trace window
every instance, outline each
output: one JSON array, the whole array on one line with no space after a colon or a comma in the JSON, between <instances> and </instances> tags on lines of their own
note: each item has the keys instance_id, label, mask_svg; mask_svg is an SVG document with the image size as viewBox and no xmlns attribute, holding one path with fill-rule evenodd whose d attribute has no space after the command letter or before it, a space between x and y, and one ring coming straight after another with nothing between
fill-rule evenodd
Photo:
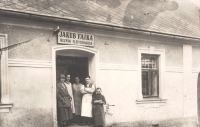
<instances>
[{"instance_id":1,"label":"window","mask_svg":"<svg viewBox=\"0 0 200 127\"><path fill-rule=\"evenodd\" d=\"M165 50L161 49L155 49L155 47L151 46L147 47L149 48L138 48L138 90L138 94L136 102L138 105L139 106L145 106L143 105L150 106L150 105L147 104L152 104L151 106L155 106L154 104L159 105L159 106L166 103L165 90Z\"/></svg>"},{"instance_id":2,"label":"window","mask_svg":"<svg viewBox=\"0 0 200 127\"><path fill-rule=\"evenodd\" d=\"M9 112L11 108L14 105L9 102L9 92L8 75L8 62L7 64L8 58L8 51L6 50L7 51L2 51L0 62L0 71L1 69L0 74L0 113L5 113ZM7 47L8 43L7 39L7 35L5 34L0 34L0 48L2 48Z\"/></svg>"},{"instance_id":3,"label":"window","mask_svg":"<svg viewBox=\"0 0 200 127\"><path fill-rule=\"evenodd\" d=\"M142 54L141 61L141 67L142 71L141 75L142 77L142 92L143 98L158 97L159 97L159 61L158 63L159 56L157 55Z\"/></svg>"}]
</instances>

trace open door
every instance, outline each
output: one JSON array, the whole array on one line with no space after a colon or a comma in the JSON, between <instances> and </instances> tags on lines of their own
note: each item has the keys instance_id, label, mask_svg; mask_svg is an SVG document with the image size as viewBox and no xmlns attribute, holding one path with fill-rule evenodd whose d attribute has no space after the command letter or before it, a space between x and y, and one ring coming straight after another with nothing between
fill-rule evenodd
<instances>
[{"instance_id":1,"label":"open door","mask_svg":"<svg viewBox=\"0 0 200 127\"><path fill-rule=\"evenodd\" d=\"M70 74L71 78L70 81L72 84L75 83L75 77L78 76L80 80L81 83L84 84L85 84L84 80L85 76L87 76L89 71L88 70L88 58L86 57L79 57L63 56L60 55L56 56L56 76L58 80L60 74Z\"/></svg>"},{"instance_id":2,"label":"open door","mask_svg":"<svg viewBox=\"0 0 200 127\"><path fill-rule=\"evenodd\" d=\"M70 82L73 83L74 83L74 78L75 76L79 76L80 79L82 84L85 84L84 81L86 75L89 75L91 78L92 82L94 85L98 84L98 80L97 76L98 72L99 56L99 52L93 48L86 47L82 46L72 45L58 45L54 47L52 47L52 63L53 91L53 115L54 127L58 127L57 114L57 108L56 89L56 85L58 81L58 78L61 73L65 74L69 73L71 75L71 79Z\"/></svg>"}]
</instances>

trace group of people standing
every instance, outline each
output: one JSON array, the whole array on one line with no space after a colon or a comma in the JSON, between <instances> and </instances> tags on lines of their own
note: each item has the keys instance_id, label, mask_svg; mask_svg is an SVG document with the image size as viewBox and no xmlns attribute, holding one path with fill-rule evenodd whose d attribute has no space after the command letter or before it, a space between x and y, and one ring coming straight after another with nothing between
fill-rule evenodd
<instances>
[{"instance_id":1,"label":"group of people standing","mask_svg":"<svg viewBox=\"0 0 200 127\"><path fill-rule=\"evenodd\" d=\"M67 126L72 124L73 123L79 124L81 126L94 124L95 127L103 127L105 124L105 117L103 104L107 104L105 98L101 93L102 90L99 87L95 89L95 85L91 84L90 77L86 75L85 80L86 84L84 85L80 83L80 81L79 77L75 77L75 83L72 85L70 82L70 76L68 73L67 75L61 74L59 78L60 79L58 83L57 84L57 89L56 93L57 97L57 110L58 122L60 127L67 127Z\"/></svg>"}]
</instances>

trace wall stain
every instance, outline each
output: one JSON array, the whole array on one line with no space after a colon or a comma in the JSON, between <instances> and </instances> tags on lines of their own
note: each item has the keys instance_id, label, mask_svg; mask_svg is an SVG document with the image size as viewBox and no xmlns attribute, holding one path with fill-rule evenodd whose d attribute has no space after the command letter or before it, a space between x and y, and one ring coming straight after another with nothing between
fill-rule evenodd
<instances>
[{"instance_id":1,"label":"wall stain","mask_svg":"<svg viewBox=\"0 0 200 127\"><path fill-rule=\"evenodd\" d=\"M105 5L111 8L113 8L117 7L121 5L121 1L119 0L97 0L96 3L101 5Z\"/></svg>"},{"instance_id":2,"label":"wall stain","mask_svg":"<svg viewBox=\"0 0 200 127\"><path fill-rule=\"evenodd\" d=\"M133 0L129 1L121 0L70 0L40 0L30 1L18 0L18 4L10 4L9 8L34 12L38 13L60 15L58 16L67 17L71 17L83 20L94 20L108 22L112 22L107 18L108 12L108 10L113 10L113 13L118 12L119 8L121 11L118 17L122 15L123 25L129 27L148 28L150 25L152 23L159 13L161 13L165 11L174 11L178 9L178 3L174 1L162 0ZM122 4L128 2L130 3L126 6L122 6ZM116 17L119 14L115 14ZM112 16L110 17L114 20Z\"/></svg>"},{"instance_id":3,"label":"wall stain","mask_svg":"<svg viewBox=\"0 0 200 127\"><path fill-rule=\"evenodd\" d=\"M117 123L113 123L109 126L116 127L153 127L152 125L158 124L159 126L160 127L198 127L197 119L194 117L190 117L186 119L182 118L174 119L168 119L160 121L152 120L153 121L148 120L144 120L132 122L127 122Z\"/></svg>"},{"instance_id":4,"label":"wall stain","mask_svg":"<svg viewBox=\"0 0 200 127\"><path fill-rule=\"evenodd\" d=\"M163 12L166 11L174 11L178 9L178 3L174 1L156 0L131 0L131 1L128 5L126 9L124 14L123 25L125 26L141 28L148 28L150 25L155 19L158 15L158 14Z\"/></svg>"},{"instance_id":5,"label":"wall stain","mask_svg":"<svg viewBox=\"0 0 200 127\"><path fill-rule=\"evenodd\" d=\"M6 8L15 9L19 11L30 11L34 13L38 13L49 14L58 15L64 17L70 17L77 18L83 20L88 20L88 19L92 20L95 18L99 18L99 16L101 16L100 19L104 19L105 22L106 20L106 15L108 15L104 12L106 11L104 7L108 6L107 7L108 9L113 8L119 7L121 5L121 1L124 1L122 0L41 0L29 1L19 0L15 3L17 4L11 4L14 2L10 1L7 1L4 3Z\"/></svg>"},{"instance_id":6,"label":"wall stain","mask_svg":"<svg viewBox=\"0 0 200 127\"><path fill-rule=\"evenodd\" d=\"M53 127L53 120L51 111L48 111L48 109L40 109L28 108L30 109L24 108L16 108L15 110L14 108L12 113L0 114L0 127Z\"/></svg>"},{"instance_id":7,"label":"wall stain","mask_svg":"<svg viewBox=\"0 0 200 127\"><path fill-rule=\"evenodd\" d=\"M198 8L199 20L199 25L200 23L200 8ZM200 24L199 27L200 29Z\"/></svg>"},{"instance_id":8,"label":"wall stain","mask_svg":"<svg viewBox=\"0 0 200 127\"><path fill-rule=\"evenodd\" d=\"M107 21L107 22L111 22L112 19L110 14L108 14Z\"/></svg>"}]
</instances>

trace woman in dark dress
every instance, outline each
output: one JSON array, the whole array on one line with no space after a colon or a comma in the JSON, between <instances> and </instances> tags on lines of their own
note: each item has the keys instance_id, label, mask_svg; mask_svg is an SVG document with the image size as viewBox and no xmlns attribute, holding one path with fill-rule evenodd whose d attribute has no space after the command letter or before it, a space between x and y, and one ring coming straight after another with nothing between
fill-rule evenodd
<instances>
[{"instance_id":1,"label":"woman in dark dress","mask_svg":"<svg viewBox=\"0 0 200 127\"><path fill-rule=\"evenodd\" d=\"M57 98L57 110L58 122L60 126L58 127L67 127L68 123L69 120L72 119L73 116L71 108L71 101L72 97L69 95L68 90L64 83L65 79L65 75L61 74L60 77L60 82L58 83L57 84L56 94Z\"/></svg>"},{"instance_id":2,"label":"woman in dark dress","mask_svg":"<svg viewBox=\"0 0 200 127\"><path fill-rule=\"evenodd\" d=\"M97 127L101 127L105 126L105 116L103 104L107 104L106 103L105 97L101 94L101 88L98 87L96 90L96 94L93 95L92 104L93 102L93 112L94 126Z\"/></svg>"}]
</instances>

